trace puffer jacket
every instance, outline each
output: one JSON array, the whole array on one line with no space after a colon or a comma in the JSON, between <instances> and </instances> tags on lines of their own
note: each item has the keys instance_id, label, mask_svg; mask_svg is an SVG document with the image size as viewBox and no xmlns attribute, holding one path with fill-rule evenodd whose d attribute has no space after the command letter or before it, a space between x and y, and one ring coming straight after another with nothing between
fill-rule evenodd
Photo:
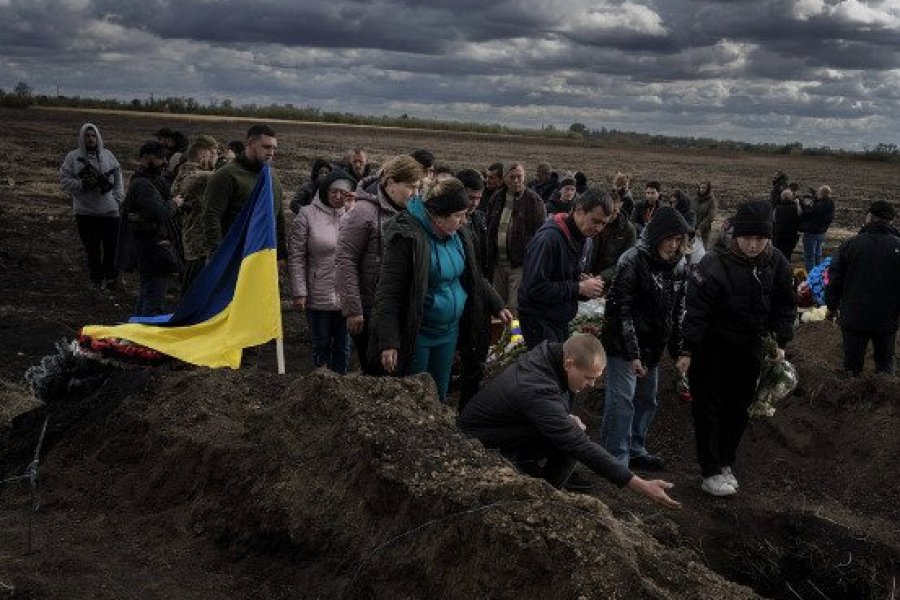
<instances>
[{"instance_id":1,"label":"puffer jacket","mask_svg":"<svg viewBox=\"0 0 900 600\"><path fill-rule=\"evenodd\" d=\"M752 259L738 253L734 241L725 242L723 237L689 274L686 302L686 310L682 331L685 349L693 353L707 346L741 346L753 351L760 348L763 337L773 332L779 345L783 346L793 338L796 307L790 266L786 258L770 246L760 255Z\"/></svg>"},{"instance_id":2,"label":"puffer jacket","mask_svg":"<svg viewBox=\"0 0 900 600\"><path fill-rule=\"evenodd\" d=\"M293 222L288 240L288 266L294 297L306 297L306 307L314 310L333 311L340 310L340 304L336 289L335 262L339 226L345 209L328 207L317 197L311 204L302 207Z\"/></svg>"},{"instance_id":3,"label":"puffer jacket","mask_svg":"<svg viewBox=\"0 0 900 600\"><path fill-rule=\"evenodd\" d=\"M640 359L647 366L656 366L667 346L671 356L676 359L683 351L681 331L685 312L686 276L684 261L666 262L641 239L636 246L629 249L621 257L607 295L605 319L601 339L608 354L629 361Z\"/></svg>"},{"instance_id":4,"label":"puffer jacket","mask_svg":"<svg viewBox=\"0 0 900 600\"><path fill-rule=\"evenodd\" d=\"M369 315L374 304L376 289L379 280L383 246L383 228L390 218L396 215L401 209L389 199L383 189L379 185L376 196L358 189L356 193L357 202L345 215L340 224L335 261L337 293L340 299L342 313L346 317Z\"/></svg>"},{"instance_id":5,"label":"puffer jacket","mask_svg":"<svg viewBox=\"0 0 900 600\"><path fill-rule=\"evenodd\" d=\"M124 181L119 162L111 152L104 147L103 140L99 129L91 123L85 123L80 130L78 138L78 148L69 152L61 165L59 176L63 190L71 194L73 202L73 212L78 215L105 216L118 217L125 197ZM85 190L79 174L88 164L112 184L112 190L102 194L98 189ZM97 132L97 153L87 151L84 143L85 131L91 127Z\"/></svg>"},{"instance_id":6,"label":"puffer jacket","mask_svg":"<svg viewBox=\"0 0 900 600\"><path fill-rule=\"evenodd\" d=\"M417 217L404 210L384 226L384 253L372 317L373 326L369 343L370 360L377 362L383 349L398 348L398 374L408 373L415 347L415 342L426 321L426 313L434 310L435 295L431 287L430 275L433 255L442 250L433 248L426 231ZM482 275L476 257L470 234L467 228L461 228L455 235L438 243L457 245L463 250L464 264L459 280L464 296L456 295L457 300L461 297L464 303L460 314L458 305L453 307L453 318L458 320L460 344L471 343L483 334L480 322L485 311L496 314L503 306L503 302ZM417 199L410 202L414 212ZM444 302L450 296L444 295Z\"/></svg>"}]
</instances>

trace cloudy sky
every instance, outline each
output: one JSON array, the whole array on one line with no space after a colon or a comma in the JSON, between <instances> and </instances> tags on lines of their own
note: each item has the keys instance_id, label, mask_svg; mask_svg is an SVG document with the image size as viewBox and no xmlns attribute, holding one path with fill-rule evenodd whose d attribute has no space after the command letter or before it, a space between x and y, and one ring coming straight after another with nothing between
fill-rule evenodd
<instances>
[{"instance_id":1,"label":"cloudy sky","mask_svg":"<svg viewBox=\"0 0 900 600\"><path fill-rule=\"evenodd\" d=\"M546 124L567 128L573 121L600 128L757 141L788 142L860 149L881 142L900 143L900 0L625 0L0 0L0 88L10 91L18 81L26 81L38 92L125 98L173 95L247 103L284 103L365 114L391 114L536 127Z\"/></svg>"}]
</instances>

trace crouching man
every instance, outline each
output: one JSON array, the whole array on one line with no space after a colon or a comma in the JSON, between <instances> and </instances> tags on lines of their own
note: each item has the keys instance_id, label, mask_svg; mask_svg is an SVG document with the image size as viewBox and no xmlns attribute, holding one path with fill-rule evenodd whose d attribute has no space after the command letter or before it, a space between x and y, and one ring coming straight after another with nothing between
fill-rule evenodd
<instances>
[{"instance_id":1,"label":"crouching man","mask_svg":"<svg viewBox=\"0 0 900 600\"><path fill-rule=\"evenodd\" d=\"M603 447L588 438L583 424L572 412L575 394L594 383L605 369L606 357L601 343L592 335L576 334L563 343L543 342L520 357L497 377L485 385L466 405L458 419L459 426L466 433L477 438L488 448L496 448L520 470L540 476L557 488L564 485L579 461L606 479L621 487L625 486L668 508L680 508L680 504L666 493L674 484L660 480L645 480L631 473L628 468L614 459Z\"/></svg>"}]
</instances>

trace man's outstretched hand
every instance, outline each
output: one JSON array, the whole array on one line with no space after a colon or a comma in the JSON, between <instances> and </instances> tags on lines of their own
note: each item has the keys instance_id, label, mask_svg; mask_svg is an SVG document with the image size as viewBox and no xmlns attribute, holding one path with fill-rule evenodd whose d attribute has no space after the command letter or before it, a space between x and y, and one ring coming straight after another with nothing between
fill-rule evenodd
<instances>
[{"instance_id":1,"label":"man's outstretched hand","mask_svg":"<svg viewBox=\"0 0 900 600\"><path fill-rule=\"evenodd\" d=\"M681 503L676 501L669 496L666 491L674 487L674 484L661 480L645 480L635 475L626 485L631 489L645 496L658 504L671 509L681 509Z\"/></svg>"}]
</instances>

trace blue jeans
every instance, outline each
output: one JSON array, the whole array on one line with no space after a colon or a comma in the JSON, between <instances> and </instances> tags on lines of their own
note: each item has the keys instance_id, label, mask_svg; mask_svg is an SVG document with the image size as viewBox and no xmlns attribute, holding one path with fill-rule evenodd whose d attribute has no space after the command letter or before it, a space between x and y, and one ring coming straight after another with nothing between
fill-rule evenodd
<instances>
[{"instance_id":1,"label":"blue jeans","mask_svg":"<svg viewBox=\"0 0 900 600\"><path fill-rule=\"evenodd\" d=\"M414 374L426 372L431 375L436 384L440 401L446 403L453 361L457 344L458 330L434 340L426 336L419 335L416 340L413 358L408 370L408 374Z\"/></svg>"},{"instance_id":2,"label":"blue jeans","mask_svg":"<svg viewBox=\"0 0 900 600\"><path fill-rule=\"evenodd\" d=\"M346 325L346 320L339 310L333 311L306 309L307 317L313 351L313 363L315 368L326 366L333 371L340 374L347 374L350 352L349 336Z\"/></svg>"},{"instance_id":3,"label":"blue jeans","mask_svg":"<svg viewBox=\"0 0 900 600\"><path fill-rule=\"evenodd\" d=\"M808 273L817 265L822 262L823 256L823 247L825 234L807 233L803 233L803 247L805 267Z\"/></svg>"},{"instance_id":4,"label":"blue jeans","mask_svg":"<svg viewBox=\"0 0 900 600\"><path fill-rule=\"evenodd\" d=\"M155 316L165 314L164 305L164 301L168 283L168 275L147 275L140 272L139 279L139 288L137 302L134 312L134 316Z\"/></svg>"},{"instance_id":5,"label":"blue jeans","mask_svg":"<svg viewBox=\"0 0 900 600\"><path fill-rule=\"evenodd\" d=\"M650 367L644 377L639 378L631 372L630 361L617 357L609 356L607 365L605 403L600 443L617 461L627 466L631 457L648 455L645 443L647 432L657 410L657 402L658 366Z\"/></svg>"}]
</instances>

